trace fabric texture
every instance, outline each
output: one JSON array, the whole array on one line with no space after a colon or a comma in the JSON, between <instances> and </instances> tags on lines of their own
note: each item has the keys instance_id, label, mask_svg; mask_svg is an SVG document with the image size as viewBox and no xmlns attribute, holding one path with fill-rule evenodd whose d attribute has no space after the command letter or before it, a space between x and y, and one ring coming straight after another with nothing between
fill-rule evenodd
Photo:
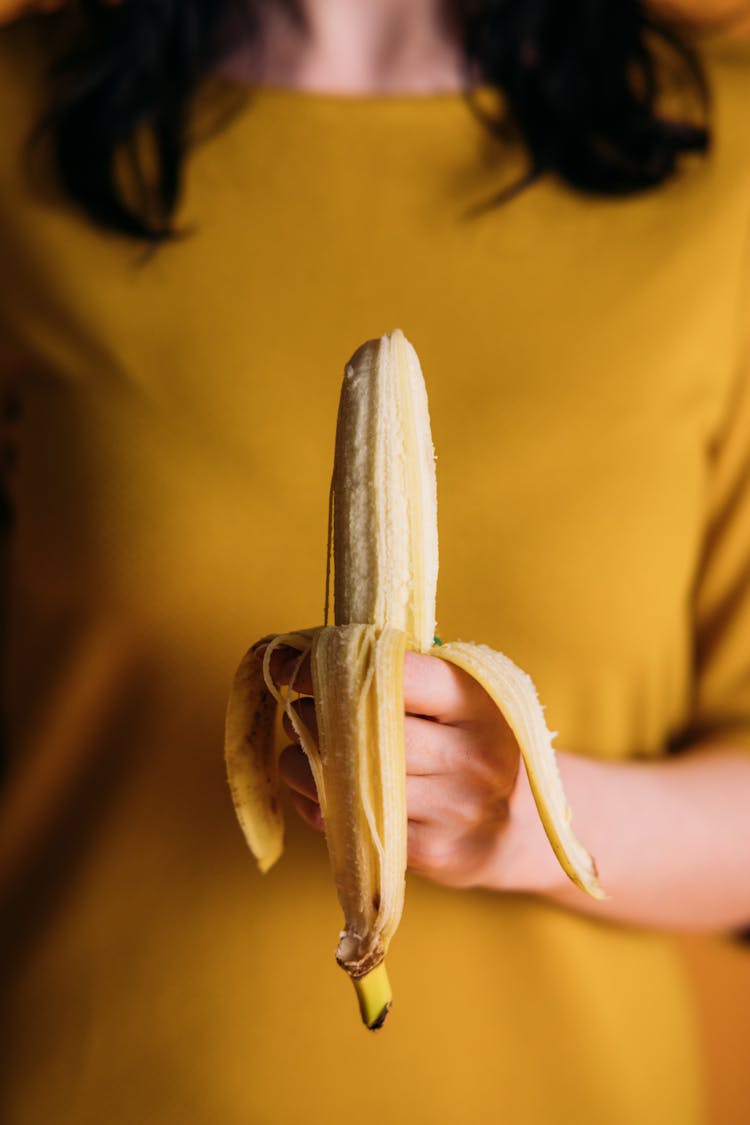
<instances>
[{"instance_id":1,"label":"fabric texture","mask_svg":"<svg viewBox=\"0 0 750 1125\"><path fill-rule=\"evenodd\" d=\"M383 1122L645 1125L702 1121L701 1063L691 998L670 936L592 921L525 897L448 890L409 877L404 918L388 959L396 1004L383 1033L361 1030L350 986L332 959L340 921L323 842L289 817L287 852L271 875L259 877L237 829L223 775L222 725L229 680L245 648L259 636L322 621L328 487L340 376L347 356L365 339L400 326L416 346L426 375L437 455L441 548L437 614L442 638L482 641L504 651L533 676L560 748L608 760L659 756L698 736L750 747L750 386L747 359L750 65L743 51L717 46L706 57L714 95L715 147L670 184L640 197L592 200L545 178L504 206L468 214L522 167L522 154L489 137L460 96L343 98L255 90L224 128L204 137L192 154L179 221L187 236L148 256L122 238L97 232L67 203L28 192L19 152L41 103L42 56L32 28L0 37L1 324L8 392L21 406L7 491L14 519L8 555L5 696L10 754L3 872L11 1039L4 1058L7 1125L125 1125Z\"/></svg>"}]
</instances>

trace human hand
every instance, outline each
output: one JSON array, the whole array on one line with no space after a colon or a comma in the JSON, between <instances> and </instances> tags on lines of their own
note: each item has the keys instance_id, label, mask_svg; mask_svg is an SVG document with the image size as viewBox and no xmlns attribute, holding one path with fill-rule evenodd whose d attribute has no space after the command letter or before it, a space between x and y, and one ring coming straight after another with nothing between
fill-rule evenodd
<instances>
[{"instance_id":1,"label":"human hand","mask_svg":"<svg viewBox=\"0 0 750 1125\"><path fill-rule=\"evenodd\" d=\"M432 656L406 652L404 678L408 827L408 864L411 870L436 882L455 887L488 885L501 845L519 765L519 748L502 714L478 682L456 666ZM288 719L284 728L293 742L282 750L279 768L297 812L311 826L321 831L324 827L311 770ZM294 680L294 687L304 695L294 704L306 726L315 734L315 713L309 664L306 658ZM277 684L287 684L299 654L278 648L271 659L271 673Z\"/></svg>"}]
</instances>

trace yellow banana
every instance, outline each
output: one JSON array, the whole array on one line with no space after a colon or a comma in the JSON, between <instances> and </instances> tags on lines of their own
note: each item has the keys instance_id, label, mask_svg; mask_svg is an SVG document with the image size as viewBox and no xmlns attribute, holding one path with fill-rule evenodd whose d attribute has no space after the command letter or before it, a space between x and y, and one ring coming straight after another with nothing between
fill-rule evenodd
<instances>
[{"instance_id":1,"label":"yellow banana","mask_svg":"<svg viewBox=\"0 0 750 1125\"><path fill-rule=\"evenodd\" d=\"M329 529L329 568L334 574L334 625L268 638L262 662L251 648L236 673L228 706L225 747L228 778L237 815L261 871L267 871L283 851L283 825L274 730L276 704L286 709L308 758L318 792L332 868L345 923L336 956L355 984L363 1020L370 1029L381 1026L392 1001L383 958L401 917L404 894L407 820L405 786L403 663L406 648L431 653L464 669L478 681L501 710L519 744L541 820L561 866L576 884L598 899L603 897L592 858L574 836L548 729L531 679L506 657L484 646L462 643L436 644L434 633L438 559L435 470L426 392L417 355L400 331L363 344L347 364L339 407ZM294 685L280 693L269 676L270 655L281 643L300 652L298 666L309 651L319 736L315 740L293 708Z\"/></svg>"}]
</instances>

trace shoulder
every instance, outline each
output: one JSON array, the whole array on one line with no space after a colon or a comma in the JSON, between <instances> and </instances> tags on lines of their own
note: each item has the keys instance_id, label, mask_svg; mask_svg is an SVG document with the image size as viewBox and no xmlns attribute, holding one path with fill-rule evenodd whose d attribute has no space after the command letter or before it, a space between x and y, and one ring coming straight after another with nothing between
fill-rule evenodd
<instances>
[{"instance_id":1,"label":"shoulder","mask_svg":"<svg viewBox=\"0 0 750 1125\"><path fill-rule=\"evenodd\" d=\"M673 225L682 240L701 239L714 255L712 273L715 281L720 264L737 281L745 276L747 255L745 249L750 231L750 47L750 41L703 34L689 42L703 77L707 99L706 123L709 131L709 146L706 154L686 159L678 176L660 192L664 205L664 221ZM695 88L686 86L684 71L671 83L675 71L662 71L663 89L667 90L662 110L673 122L696 118Z\"/></svg>"},{"instance_id":2,"label":"shoulder","mask_svg":"<svg viewBox=\"0 0 750 1125\"><path fill-rule=\"evenodd\" d=\"M747 291L750 286L750 135L750 38L726 39L712 39L705 44L701 53L709 88L712 137L712 144L708 159L719 193L718 200L723 209L736 208L738 222L737 239L744 248L743 290Z\"/></svg>"},{"instance_id":3,"label":"shoulder","mask_svg":"<svg viewBox=\"0 0 750 1125\"><path fill-rule=\"evenodd\" d=\"M733 306L734 374L727 398L726 415L734 429L741 429L744 448L748 446L750 416L746 410L738 410L737 394L747 403L750 392L750 367L748 363L750 286L750 38L714 37L701 44L699 56L703 64L709 91L712 141L707 163L713 190L709 192L706 202L720 224L734 231L734 246L729 248L727 258L734 266L736 277Z\"/></svg>"},{"instance_id":4,"label":"shoulder","mask_svg":"<svg viewBox=\"0 0 750 1125\"><path fill-rule=\"evenodd\" d=\"M698 56L703 66L708 86L713 147L716 160L726 166L728 172L733 166L737 174L747 176L750 172L750 130L747 125L750 118L750 39L738 39L711 37L697 43Z\"/></svg>"}]
</instances>

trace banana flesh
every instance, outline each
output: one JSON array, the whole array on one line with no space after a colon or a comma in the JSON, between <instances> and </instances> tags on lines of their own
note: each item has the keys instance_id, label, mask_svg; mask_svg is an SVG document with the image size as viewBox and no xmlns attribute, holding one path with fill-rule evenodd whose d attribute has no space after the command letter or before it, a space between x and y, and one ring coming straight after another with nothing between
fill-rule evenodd
<instances>
[{"instance_id":1,"label":"banana flesh","mask_svg":"<svg viewBox=\"0 0 750 1125\"><path fill-rule=\"evenodd\" d=\"M435 465L426 391L417 355L401 331L363 344L347 364L340 398L332 488L334 596L335 624L370 623L380 628L388 625L406 632L410 647L426 653L433 646L438 566L437 505Z\"/></svg>"},{"instance_id":2,"label":"banana flesh","mask_svg":"<svg viewBox=\"0 0 750 1125\"><path fill-rule=\"evenodd\" d=\"M416 352L399 330L359 347L346 367L338 414L329 535L329 576L333 568L334 624L268 638L262 661L251 648L235 675L227 712L225 750L228 779L238 819L261 871L267 872L283 851L283 818L274 731L277 705L287 713L309 760L325 824L328 852L345 923L335 957L354 981L363 1020L370 1029L383 1025L392 997L383 961L402 914L407 859L403 679L405 649L428 652L465 670L481 684L504 715L518 743L542 823L559 862L572 881L595 898L603 897L592 858L572 833L570 813L556 765L552 741L532 680L506 657L481 644L434 644L438 559L435 467L425 386ZM294 710L294 674L289 687L279 692L269 674L271 655L282 644L299 652L297 668L309 653L316 707L317 739Z\"/></svg>"}]
</instances>

